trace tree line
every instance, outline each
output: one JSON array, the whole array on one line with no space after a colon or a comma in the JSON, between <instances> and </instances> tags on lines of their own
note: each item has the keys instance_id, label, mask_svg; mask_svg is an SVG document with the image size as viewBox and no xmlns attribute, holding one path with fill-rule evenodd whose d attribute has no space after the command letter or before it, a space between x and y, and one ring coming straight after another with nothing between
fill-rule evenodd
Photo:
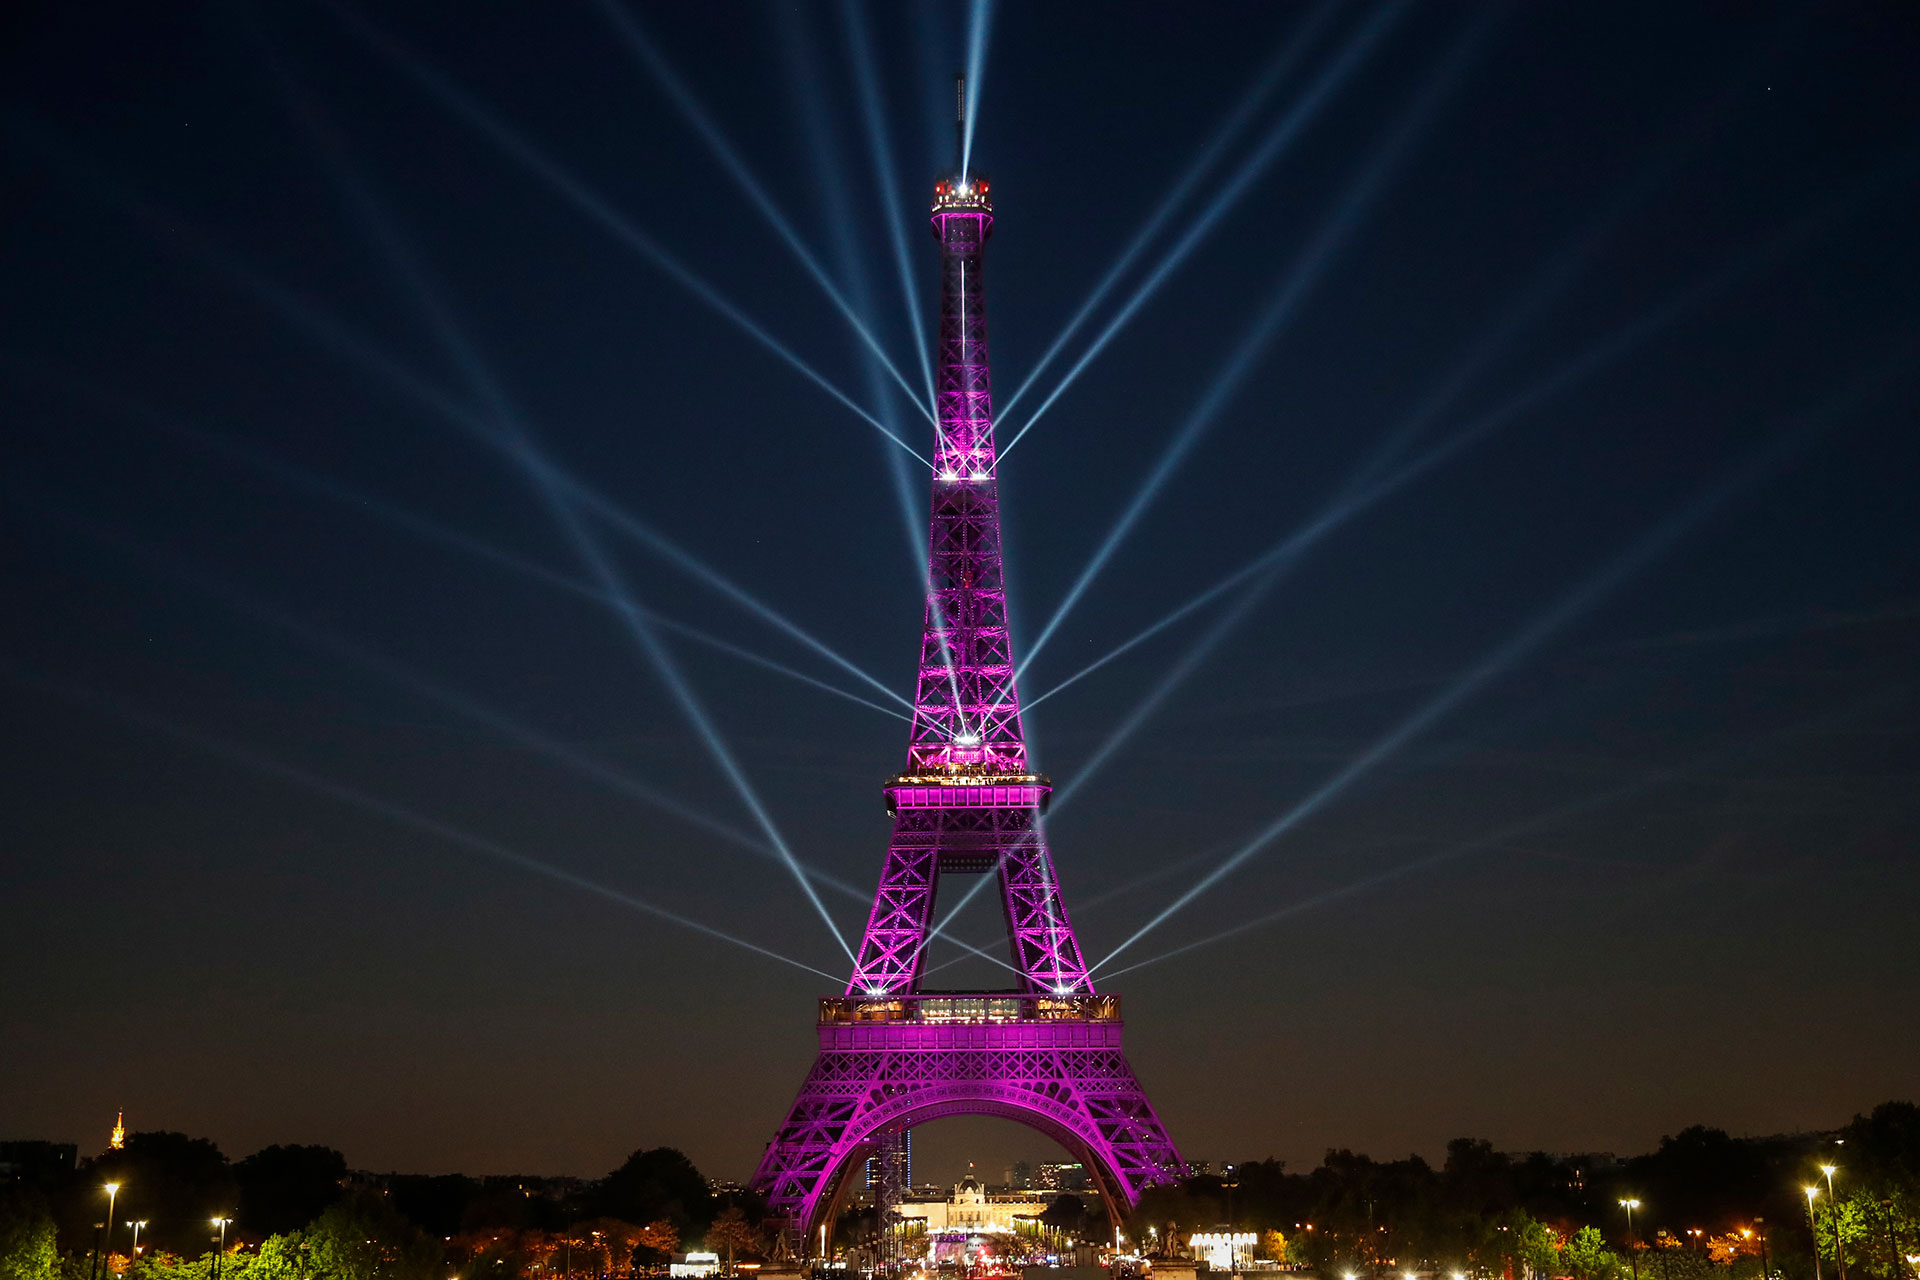
<instances>
[{"instance_id":1,"label":"tree line","mask_svg":"<svg viewBox=\"0 0 1920 1280\"><path fill-rule=\"evenodd\" d=\"M1823 1280L1866 1280L1920 1280L1920 1107L1890 1101L1831 1134L1749 1139L1698 1126L1663 1139L1655 1151L1632 1158L1503 1154L1483 1140L1455 1139L1438 1168L1417 1156L1388 1161L1334 1149L1314 1169L1292 1173L1277 1159L1254 1160L1147 1192L1125 1228L1132 1242L1151 1251L1219 1226L1259 1233L1266 1255L1334 1280L1396 1280L1404 1272L1525 1280L1814 1280L1816 1241ZM764 1251L763 1204L746 1191L717 1194L685 1154L670 1148L639 1150L602 1179L387 1175L351 1171L342 1153L319 1146L272 1146L233 1163L209 1140L153 1131L69 1169L45 1169L0 1187L0 1280L561 1280L632 1276L661 1266L671 1253L699 1244L734 1260ZM1060 1237L1108 1243L1105 1216L1077 1197L1060 1196L1043 1220ZM838 1238L859 1239L860 1218L849 1215ZM116 1185L110 1226L105 1185Z\"/></svg>"},{"instance_id":2,"label":"tree line","mask_svg":"<svg viewBox=\"0 0 1920 1280\"><path fill-rule=\"evenodd\" d=\"M41 1170L0 1188L0 1280L449 1280L535 1280L629 1276L659 1267L675 1252L704 1242L723 1255L753 1254L763 1246L760 1201L746 1192L716 1194L687 1156L671 1148L642 1149L600 1180L512 1176L368 1174L349 1170L344 1154L326 1147L275 1145L233 1163L212 1142L173 1131L129 1134L124 1145L65 1170Z\"/></svg>"},{"instance_id":3,"label":"tree line","mask_svg":"<svg viewBox=\"0 0 1920 1280\"><path fill-rule=\"evenodd\" d=\"M1664 1138L1654 1152L1631 1158L1501 1154L1484 1140L1456 1139L1437 1169L1418 1156L1384 1162L1345 1150L1329 1151L1317 1169L1291 1174L1276 1160L1254 1160L1146 1194L1130 1225L1136 1238L1152 1247L1172 1235L1224 1225L1261 1234L1268 1254L1332 1277L1414 1272L1511 1277L1572 1277L1576 1280L1755 1280L1763 1276L1812 1280L1817 1236L1823 1280L1846 1276L1890 1280L1920 1280L1920 1107L1891 1101L1830 1134L1737 1139L1720 1130L1696 1126Z\"/></svg>"}]
</instances>

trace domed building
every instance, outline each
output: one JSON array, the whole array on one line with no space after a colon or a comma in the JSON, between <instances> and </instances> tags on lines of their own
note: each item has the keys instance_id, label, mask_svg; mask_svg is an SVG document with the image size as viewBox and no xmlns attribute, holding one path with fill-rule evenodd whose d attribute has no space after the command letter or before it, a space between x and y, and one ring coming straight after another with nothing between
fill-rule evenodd
<instances>
[{"instance_id":1,"label":"domed building","mask_svg":"<svg viewBox=\"0 0 1920 1280\"><path fill-rule=\"evenodd\" d=\"M1034 1219L1051 1205L1049 1199L1027 1192L991 1192L970 1174L955 1186L950 1196L944 1199L908 1199L901 1202L900 1211L904 1219L924 1221L926 1231L931 1235L953 1232L976 1234L1013 1234L1019 1219Z\"/></svg>"}]
</instances>

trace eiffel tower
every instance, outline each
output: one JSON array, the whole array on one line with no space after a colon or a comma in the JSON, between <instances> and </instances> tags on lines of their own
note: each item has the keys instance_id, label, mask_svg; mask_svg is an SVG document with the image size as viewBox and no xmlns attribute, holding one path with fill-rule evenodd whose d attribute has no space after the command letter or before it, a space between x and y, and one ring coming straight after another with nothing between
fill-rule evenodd
<instances>
[{"instance_id":1,"label":"eiffel tower","mask_svg":"<svg viewBox=\"0 0 1920 1280\"><path fill-rule=\"evenodd\" d=\"M828 1228L859 1170L873 1157L883 1214L900 1196L902 1136L910 1126L954 1115L993 1115L1022 1122L1051 1137L1083 1162L1115 1223L1136 1204L1142 1188L1180 1176L1185 1166L1124 1057L1118 996L1096 993L1062 899L1044 836L1050 781L1028 770L1004 591L984 302L983 256L994 218L988 181L959 171L935 184L930 220L943 257L928 599L906 769L883 787L894 830L871 914L846 991L819 1001L819 1056L751 1183L798 1244L823 1252ZM998 876L1017 984L1005 991L928 991L923 966L939 876L948 873Z\"/></svg>"}]
</instances>

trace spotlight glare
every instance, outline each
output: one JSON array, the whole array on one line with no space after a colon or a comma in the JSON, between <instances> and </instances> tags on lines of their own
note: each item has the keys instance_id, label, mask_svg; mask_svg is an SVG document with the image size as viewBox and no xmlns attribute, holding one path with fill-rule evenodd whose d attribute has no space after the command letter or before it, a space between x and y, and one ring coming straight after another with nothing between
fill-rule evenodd
<instances>
[{"instance_id":1,"label":"spotlight glare","mask_svg":"<svg viewBox=\"0 0 1920 1280\"><path fill-rule=\"evenodd\" d=\"M739 307L675 257L603 197L493 115L439 72L432 70L362 18L334 9L366 42L426 89L433 97L488 138L495 146L540 178L585 215L742 330L903 449L930 466L925 457L750 317Z\"/></svg>"},{"instance_id":2,"label":"spotlight glare","mask_svg":"<svg viewBox=\"0 0 1920 1280\"><path fill-rule=\"evenodd\" d=\"M1205 173L1210 170L1230 143L1239 135L1254 112L1301 59L1322 27L1339 10L1335 0L1323 0L1293 34L1272 63L1224 121L1216 129L1213 137L1176 181L1168 189L1156 208L1020 384L998 409L999 415L1007 416L1120 280Z\"/></svg>"},{"instance_id":3,"label":"spotlight glare","mask_svg":"<svg viewBox=\"0 0 1920 1280\"><path fill-rule=\"evenodd\" d=\"M877 360L931 423L936 421L932 406L920 404L916 393L802 238L711 117L638 24L632 13L617 0L597 0L597 7L647 69L690 126L701 137L720 164L779 237Z\"/></svg>"},{"instance_id":4,"label":"spotlight glare","mask_svg":"<svg viewBox=\"0 0 1920 1280\"><path fill-rule=\"evenodd\" d=\"M1346 82L1364 57L1407 8L1407 0L1398 0L1376 11L1357 34L1270 132L1224 188L1213 198L1154 270L1150 273L999 454L1003 459L1207 236L1226 213L1313 120L1334 91Z\"/></svg>"},{"instance_id":5,"label":"spotlight glare","mask_svg":"<svg viewBox=\"0 0 1920 1280\"><path fill-rule=\"evenodd\" d=\"M682 799L640 781L558 739L552 738L406 665L351 640L254 599L233 584L157 551L146 541L108 529L63 511L49 509L56 517L90 537L124 551L155 570L220 599L233 608L308 645L367 670L388 683L482 725L525 750L544 757L628 797L664 811L686 823L761 856L774 856L772 849L750 835L685 803ZM814 877L842 886L815 870ZM867 896L847 885L855 897Z\"/></svg>"},{"instance_id":6,"label":"spotlight glare","mask_svg":"<svg viewBox=\"0 0 1920 1280\"><path fill-rule=\"evenodd\" d=\"M985 60L994 13L994 0L972 0L969 18L967 56L967 77L963 113L964 121L959 161L961 183L965 183L970 171L970 161L981 85L983 81Z\"/></svg>"},{"instance_id":7,"label":"spotlight glare","mask_svg":"<svg viewBox=\"0 0 1920 1280\"><path fill-rule=\"evenodd\" d=\"M1275 293L1221 369L1207 382L1207 389L1041 631L1020 666L1023 671L1047 643L1188 454L1219 417L1273 340L1287 327L1302 302L1361 225L1367 210L1377 201L1390 174L1458 78L1461 66L1476 42L1477 25L1459 40L1425 81L1418 95L1357 175L1284 274Z\"/></svg>"},{"instance_id":8,"label":"spotlight glare","mask_svg":"<svg viewBox=\"0 0 1920 1280\"><path fill-rule=\"evenodd\" d=\"M119 702L78 685L60 685L34 680L33 685L80 704L188 744L219 757L291 783L490 858L577 888L605 899L836 982L832 974L748 940L698 922L641 899L392 802L332 780L250 748L191 729L150 712Z\"/></svg>"},{"instance_id":9,"label":"spotlight glare","mask_svg":"<svg viewBox=\"0 0 1920 1280\"><path fill-rule=\"evenodd\" d=\"M1687 774L1725 765L1731 759L1751 755L1785 738L1827 731L1866 712L1884 708L1884 701L1876 696L1761 738L1744 738L1731 747L1703 754L1685 765L1654 771L1633 781L1520 820L1474 838L1456 842L1438 851L1394 866L1120 968L1105 971L1108 980L1307 912L1472 853L1506 849L1518 837L1547 829L1665 785ZM1618 1203L1638 1209L1642 1201L1621 1199Z\"/></svg>"},{"instance_id":10,"label":"spotlight glare","mask_svg":"<svg viewBox=\"0 0 1920 1280\"><path fill-rule=\"evenodd\" d=\"M841 949L853 960L854 953L746 775L698 697L606 555L569 502L557 472L521 433L516 432L517 449L536 481L551 512L603 588L618 603L628 631L687 720Z\"/></svg>"},{"instance_id":11,"label":"spotlight glare","mask_svg":"<svg viewBox=\"0 0 1920 1280\"><path fill-rule=\"evenodd\" d=\"M235 440L165 418L146 407L115 399L110 406L162 431L181 437L229 459L262 471L302 491L346 505L359 514L372 516L428 540L559 590L612 608L615 602L591 585L566 576L520 555L431 520L403 506L287 462ZM655 624L709 648L898 719L910 721L910 716L666 615L649 612Z\"/></svg>"},{"instance_id":12,"label":"spotlight glare","mask_svg":"<svg viewBox=\"0 0 1920 1280\"><path fill-rule=\"evenodd\" d=\"M854 953L696 695L570 501L571 488L538 449L499 382L456 321L392 219L348 169L344 157L328 144L333 139L311 118L325 155L371 239L399 272L435 336L461 370L489 412L492 426L476 426L482 437L520 465L547 508L599 582L677 705L814 909L850 960Z\"/></svg>"},{"instance_id":13,"label":"spotlight glare","mask_svg":"<svg viewBox=\"0 0 1920 1280\"><path fill-rule=\"evenodd\" d=\"M1567 624L1586 613L1728 499L1778 462L1782 450L1780 442L1774 442L1670 515L1460 675L1437 695L1182 893L1092 968L1101 969L1137 941L1266 848L1271 842L1314 813L1496 677L1512 669Z\"/></svg>"},{"instance_id":14,"label":"spotlight glare","mask_svg":"<svg viewBox=\"0 0 1920 1280\"><path fill-rule=\"evenodd\" d=\"M1378 481L1367 481L1394 452L1397 443L1415 433L1424 415L1424 406L1389 435L1388 442L1350 479L1337 496L1313 521L1276 542L1267 550L1055 686L1023 703L1027 710L1091 674L1279 562L1291 558L1352 519L1475 444L1534 411L1622 357L1748 273L1755 264L1820 227L1877 185L1877 179L1775 232L1675 294L1643 316L1614 330L1446 439ZM1447 392L1444 385L1424 402L1429 405Z\"/></svg>"},{"instance_id":15,"label":"spotlight glare","mask_svg":"<svg viewBox=\"0 0 1920 1280\"><path fill-rule=\"evenodd\" d=\"M927 403L931 406L936 399L930 352L907 246L906 224L899 198L899 186L886 131L886 117L863 7L849 4L841 6L843 24L850 48L870 159L885 210L887 226L905 309L911 325L916 355L922 372Z\"/></svg>"}]
</instances>

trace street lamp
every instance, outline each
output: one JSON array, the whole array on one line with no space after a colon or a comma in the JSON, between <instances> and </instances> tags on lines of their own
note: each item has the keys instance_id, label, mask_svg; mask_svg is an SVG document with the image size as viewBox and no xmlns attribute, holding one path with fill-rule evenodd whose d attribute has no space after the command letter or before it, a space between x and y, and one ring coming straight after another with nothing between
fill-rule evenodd
<instances>
[{"instance_id":1,"label":"street lamp","mask_svg":"<svg viewBox=\"0 0 1920 1280\"><path fill-rule=\"evenodd\" d=\"M215 1257L210 1280L219 1280L221 1255L224 1254L224 1244L228 1226L232 1220L226 1217L213 1217L210 1222L219 1229L219 1245Z\"/></svg>"},{"instance_id":2,"label":"street lamp","mask_svg":"<svg viewBox=\"0 0 1920 1280\"><path fill-rule=\"evenodd\" d=\"M1813 1251L1815 1271L1815 1280L1820 1280L1820 1266L1817 1230L1814 1214L1813 1203L1819 1192L1817 1187L1809 1185L1803 1188L1806 1194L1809 1225Z\"/></svg>"},{"instance_id":3,"label":"street lamp","mask_svg":"<svg viewBox=\"0 0 1920 1280\"><path fill-rule=\"evenodd\" d=\"M111 1227L117 1193L121 1184L110 1182L102 1185L109 1197L109 1210L103 1225L104 1232L102 1245L100 1251L100 1274L104 1277L110 1273L110 1259Z\"/></svg>"},{"instance_id":4,"label":"street lamp","mask_svg":"<svg viewBox=\"0 0 1920 1280\"><path fill-rule=\"evenodd\" d=\"M1639 1199L1623 1199L1617 1202L1626 1210L1627 1222L1627 1241L1632 1267L1633 1280L1638 1280L1637 1259L1637 1253L1634 1248L1632 1217L1634 1210L1642 1205Z\"/></svg>"},{"instance_id":5,"label":"street lamp","mask_svg":"<svg viewBox=\"0 0 1920 1280\"><path fill-rule=\"evenodd\" d=\"M131 1258L133 1262L129 1265L137 1264L140 1248L138 1241L140 1232L147 1224L147 1220L134 1220L127 1223L132 1230Z\"/></svg>"},{"instance_id":6,"label":"street lamp","mask_svg":"<svg viewBox=\"0 0 1920 1280\"><path fill-rule=\"evenodd\" d=\"M1828 1164L1818 1166L1826 1179L1829 1198L1830 1212L1835 1232L1836 1258L1839 1280L1846 1280L1844 1253L1839 1206L1833 1190L1833 1178L1838 1166Z\"/></svg>"}]
</instances>

